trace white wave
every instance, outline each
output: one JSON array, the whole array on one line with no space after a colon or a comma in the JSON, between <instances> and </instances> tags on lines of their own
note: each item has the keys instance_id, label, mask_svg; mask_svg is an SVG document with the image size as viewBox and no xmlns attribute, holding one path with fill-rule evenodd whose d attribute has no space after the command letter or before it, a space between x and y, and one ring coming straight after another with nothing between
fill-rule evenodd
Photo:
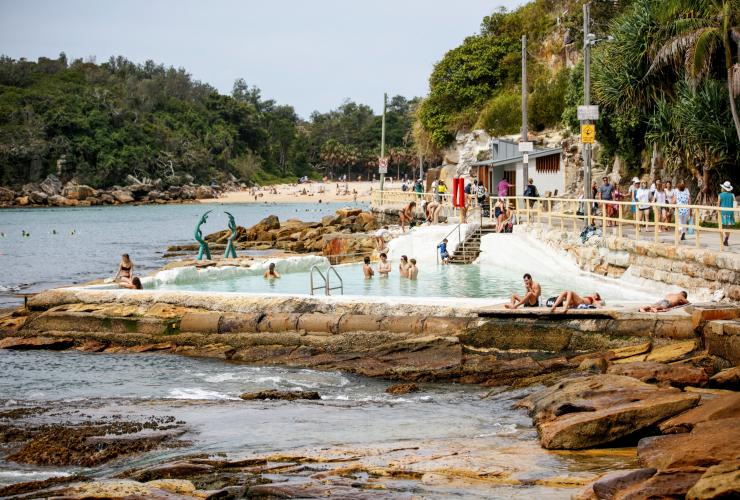
<instances>
[{"instance_id":1,"label":"white wave","mask_svg":"<svg viewBox=\"0 0 740 500\"><path fill-rule=\"evenodd\" d=\"M142 283L148 288L156 288L166 285L178 285L189 284L207 281L214 281L251 276L261 276L271 263L276 263L276 270L280 273L286 273L307 272L313 265L328 266L328 259L322 256L306 255L276 259L271 259L260 262L255 262L251 267L227 266L213 266L205 268L198 268L194 266L188 266L160 271L153 276L142 279Z\"/></svg>"},{"instance_id":2,"label":"white wave","mask_svg":"<svg viewBox=\"0 0 740 500\"><path fill-rule=\"evenodd\" d=\"M281 377L277 376L264 376L260 377L257 377L255 380L256 383L262 383L271 382L275 384L279 384L283 382L285 380Z\"/></svg>"},{"instance_id":3,"label":"white wave","mask_svg":"<svg viewBox=\"0 0 740 500\"><path fill-rule=\"evenodd\" d=\"M167 398L172 399L203 400L235 400L239 398L220 393L215 391L198 388L177 388L169 391Z\"/></svg>"},{"instance_id":4,"label":"white wave","mask_svg":"<svg viewBox=\"0 0 740 500\"><path fill-rule=\"evenodd\" d=\"M22 471L4 470L0 470L0 479L29 479L29 480L41 478L66 477L73 475L71 473L58 471Z\"/></svg>"},{"instance_id":5,"label":"white wave","mask_svg":"<svg viewBox=\"0 0 740 500\"><path fill-rule=\"evenodd\" d=\"M225 373L221 374L208 376L203 376L203 380L210 383L219 383L234 380L238 377L233 373Z\"/></svg>"}]
</instances>

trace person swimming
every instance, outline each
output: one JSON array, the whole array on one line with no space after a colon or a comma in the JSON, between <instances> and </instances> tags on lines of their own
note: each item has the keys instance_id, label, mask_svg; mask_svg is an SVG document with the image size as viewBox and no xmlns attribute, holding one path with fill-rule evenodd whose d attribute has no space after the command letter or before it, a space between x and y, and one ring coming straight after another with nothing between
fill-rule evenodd
<instances>
[{"instance_id":1,"label":"person swimming","mask_svg":"<svg viewBox=\"0 0 740 500\"><path fill-rule=\"evenodd\" d=\"M387 259L387 255L384 253L380 253L380 262L378 266L378 273L381 278L387 278L391 270L391 264Z\"/></svg>"},{"instance_id":2,"label":"person swimming","mask_svg":"<svg viewBox=\"0 0 740 500\"><path fill-rule=\"evenodd\" d=\"M119 283L119 287L130 289L143 290L143 285L139 277L134 277L129 281L123 281Z\"/></svg>"},{"instance_id":3,"label":"person swimming","mask_svg":"<svg viewBox=\"0 0 740 500\"><path fill-rule=\"evenodd\" d=\"M280 278L280 276L275 269L275 263L270 263L268 267L268 269L263 275L264 278L269 279Z\"/></svg>"},{"instance_id":4,"label":"person swimming","mask_svg":"<svg viewBox=\"0 0 740 500\"><path fill-rule=\"evenodd\" d=\"M127 282L132 282L133 271L134 265L129 256L130 254L124 253L121 257L117 274L114 278L114 281L120 279Z\"/></svg>"},{"instance_id":5,"label":"person swimming","mask_svg":"<svg viewBox=\"0 0 740 500\"><path fill-rule=\"evenodd\" d=\"M407 255L402 255L400 259L399 268L399 272L401 277L408 277L408 269L410 266Z\"/></svg>"},{"instance_id":6,"label":"person swimming","mask_svg":"<svg viewBox=\"0 0 740 500\"><path fill-rule=\"evenodd\" d=\"M363 260L364 264L363 265L363 272L365 279L369 279L373 277L374 275L374 271L370 265L370 258L369 256L365 256Z\"/></svg>"},{"instance_id":7,"label":"person swimming","mask_svg":"<svg viewBox=\"0 0 740 500\"><path fill-rule=\"evenodd\" d=\"M417 263L416 259L412 258L411 260L410 258L410 263L407 269L408 278L411 280L416 280L418 275L419 270L415 263Z\"/></svg>"}]
</instances>

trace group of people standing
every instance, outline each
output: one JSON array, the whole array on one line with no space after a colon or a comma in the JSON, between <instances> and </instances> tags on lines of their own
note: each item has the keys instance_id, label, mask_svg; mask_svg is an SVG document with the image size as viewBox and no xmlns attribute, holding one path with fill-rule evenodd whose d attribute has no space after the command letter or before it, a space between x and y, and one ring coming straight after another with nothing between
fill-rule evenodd
<instances>
[{"instance_id":1,"label":"group of people standing","mask_svg":"<svg viewBox=\"0 0 740 500\"><path fill-rule=\"evenodd\" d=\"M406 255L402 255L398 267L400 276L412 280L416 280L419 272L416 259L413 258L409 259ZM379 260L377 268L377 274L381 278L388 278L392 270L392 266L385 252L379 254ZM370 256L364 257L363 272L365 279L369 279L373 278L376 272L370 265Z\"/></svg>"},{"instance_id":2,"label":"group of people standing","mask_svg":"<svg viewBox=\"0 0 740 500\"><path fill-rule=\"evenodd\" d=\"M664 182L659 178L648 187L648 182L634 177L626 195L632 203L629 208L636 223L636 230L641 232L643 223L647 232L652 210L651 202L659 205L655 213L659 226L658 231L670 231L668 225L674 222L678 224L681 240L685 240L691 214L692 195L684 181L679 181L675 188L670 180ZM592 186L592 192L593 198L604 202L595 204L595 209L605 211L608 218L615 218L618 214L617 204L605 202L613 201L619 201L625 198L616 185L610 182L608 177L604 175L600 187L594 182ZM721 191L718 200L718 207L728 209L732 209L735 204L735 199L732 193L734 187L727 181L720 185ZM734 210L722 210L721 215L722 227L732 226L735 224ZM729 246L729 232L722 235L722 244ZM617 223L613 221L607 221L608 227Z\"/></svg>"}]
</instances>

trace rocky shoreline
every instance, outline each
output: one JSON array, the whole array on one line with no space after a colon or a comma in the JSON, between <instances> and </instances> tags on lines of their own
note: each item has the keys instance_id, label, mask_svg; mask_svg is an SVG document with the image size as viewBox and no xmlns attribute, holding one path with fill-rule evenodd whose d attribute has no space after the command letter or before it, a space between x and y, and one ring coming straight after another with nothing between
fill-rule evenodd
<instances>
[{"instance_id":1,"label":"rocky shoreline","mask_svg":"<svg viewBox=\"0 0 740 500\"><path fill-rule=\"evenodd\" d=\"M0 187L0 208L29 207L64 207L133 204L161 204L194 202L198 200L218 198L221 193L231 190L238 190L242 188L234 181L219 185L199 185L193 183L193 178L189 177L180 185L165 185L161 179L145 179L141 180L129 175L125 186L114 186L108 189L97 189L72 181L64 183L53 174L47 176L45 180L39 183L29 183L16 190L6 187Z\"/></svg>"},{"instance_id":2,"label":"rocky shoreline","mask_svg":"<svg viewBox=\"0 0 740 500\"><path fill-rule=\"evenodd\" d=\"M18 497L115 498L137 495L153 498L201 498L272 498L338 495L344 498L367 498L380 487L390 496L402 494L391 483L435 481L494 486L513 485L536 487L544 481L559 488L579 489L577 499L727 498L740 494L740 444L737 429L740 422L739 309L695 306L681 317L621 313L622 318L592 316L517 318L516 342L511 339L512 316L508 312L484 311L482 317L460 309L457 316L442 317L444 309L415 305L416 316L384 317L363 312L364 305L317 301L313 307L284 298L272 303L230 303L239 313L219 312L168 304L141 297L142 305L111 303L68 303L86 297L78 292L49 292L31 300L28 314L21 311L0 321L5 349L71 349L89 352L168 352L181 355L224 359L234 362L345 371L397 381L452 381L494 387L497 394L515 387L533 387L515 406L531 415L543 450L528 453L568 453L574 456L610 455L635 457L628 469L610 470L604 474L531 480L523 469L507 467L498 450L458 449L460 444L449 444L451 449L351 449L333 446L324 449L250 455L243 459L225 459L212 456L180 459L122 473L119 478L38 485L40 490ZM271 393L244 394L245 402L277 399L291 395ZM490 464L486 472L471 465ZM647 321L657 322L646 335ZM575 331L576 324L594 331ZM316 399L317 394L296 395ZM437 454L445 460L428 459Z\"/></svg>"}]
</instances>

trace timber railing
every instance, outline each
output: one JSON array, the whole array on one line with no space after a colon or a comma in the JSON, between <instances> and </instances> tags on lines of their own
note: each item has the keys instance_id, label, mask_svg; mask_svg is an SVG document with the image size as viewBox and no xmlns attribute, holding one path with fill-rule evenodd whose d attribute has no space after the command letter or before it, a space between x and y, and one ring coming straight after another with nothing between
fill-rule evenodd
<instances>
[{"instance_id":1,"label":"timber railing","mask_svg":"<svg viewBox=\"0 0 740 500\"><path fill-rule=\"evenodd\" d=\"M614 236L679 246L683 234L687 243L700 248L713 234L721 252L729 249L720 243L727 234L736 248L740 237L740 207L724 208L716 206L608 200L564 198L550 198L515 196L487 198L487 215L481 217L481 224L495 225L497 221L495 215L495 204L500 198L507 208L504 218L516 224L533 223L566 231L581 232L589 225L600 227L604 236ZM421 202L434 199L434 193L419 193L394 191L373 192L372 203L374 207L403 209L410 201L417 201L417 212L422 213ZM452 206L451 195L445 193L442 197L443 210L454 216L459 215L459 209ZM736 224L730 227L722 225L722 214L733 213ZM686 214L684 224L679 217L679 211ZM466 196L470 205L475 203L473 196ZM642 215L638 226L637 213ZM644 211L639 207L648 207ZM664 213L668 218L662 219Z\"/></svg>"}]
</instances>

